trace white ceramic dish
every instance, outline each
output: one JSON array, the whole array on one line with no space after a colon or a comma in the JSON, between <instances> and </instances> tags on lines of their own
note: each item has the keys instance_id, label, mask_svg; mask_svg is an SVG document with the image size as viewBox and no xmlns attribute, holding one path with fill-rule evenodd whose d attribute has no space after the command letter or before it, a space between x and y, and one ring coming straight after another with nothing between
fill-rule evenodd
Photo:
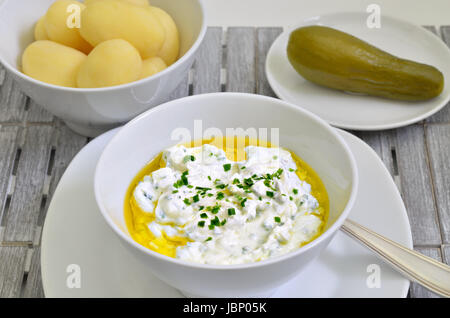
<instances>
[{"instance_id":1,"label":"white ceramic dish","mask_svg":"<svg viewBox=\"0 0 450 318\"><path fill-rule=\"evenodd\" d=\"M159 104L168 98L171 93L186 76L195 58L195 53L203 40L206 30L206 20L202 0L153 0L152 5L160 7L165 10L174 18L180 33L181 49L180 59L165 70L151 77L135 82L113 87L90 89L67 88L44 83L30 78L19 71L21 57L25 47L34 40L33 35L34 25L55 0L6 0L0 6L0 62L13 77L24 92L39 104L50 112L64 120L69 127L78 133L92 137L124 123L146 110Z\"/></svg>"},{"instance_id":2,"label":"white ceramic dish","mask_svg":"<svg viewBox=\"0 0 450 318\"><path fill-rule=\"evenodd\" d=\"M278 97L311 111L336 127L357 130L379 130L400 127L417 122L435 113L445 106L450 99L450 51L443 41L426 29L398 19L384 16L381 17L381 28L368 28L366 22L369 14L357 12L351 13L339 13L315 17L307 20L285 31L276 39L268 53L266 64L266 75L271 86ZM305 80L296 72L287 59L286 50L291 31L303 25L323 25L335 28L360 38L392 54L405 58L429 64L437 67L445 76L445 86L441 95L431 100L412 103L391 100L374 97L351 94L318 86Z\"/></svg>"},{"instance_id":3,"label":"white ceramic dish","mask_svg":"<svg viewBox=\"0 0 450 318\"><path fill-rule=\"evenodd\" d=\"M118 236L132 255L148 266L148 270L165 282L191 296L230 297L248 297L268 295L303 269L326 247L347 216L356 196L357 188L357 173L354 159L347 145L332 127L316 116L295 106L278 99L258 95L238 93L215 93L193 96L172 101L144 113L124 126L105 149L98 163L94 180L95 195L100 209L106 221ZM319 175L327 189L330 203L330 212L324 233L312 242L290 253L259 262L236 265L203 265L171 258L148 249L137 243L132 239L125 224L124 211L125 196L131 181L144 166L164 149L187 140L178 140L180 131L190 133L191 140L200 139L213 129L225 134L230 129L240 128L247 129L267 129L268 134L259 138L272 140L269 133L274 129L278 129L279 140L274 143L291 150L308 163ZM195 129L195 121L202 119L202 130ZM244 132L236 132L236 135L245 136Z\"/></svg>"},{"instance_id":4,"label":"white ceramic dish","mask_svg":"<svg viewBox=\"0 0 450 318\"><path fill-rule=\"evenodd\" d=\"M41 267L44 292L47 297L183 297L178 291L162 282L153 275L148 274L145 266L131 257L104 221L95 202L93 183L93 176L97 162L106 145L119 130L115 129L90 142L74 159L65 172L55 192L48 210L42 237ZM273 297L406 297L410 282L382 262L372 253L339 231L330 244L316 260L301 274L279 288ZM382 162L371 148L359 139L345 132L340 131L356 159L360 178L359 189L354 207L350 213L350 218L408 247L412 247L411 233L405 208L396 187ZM367 269L370 264L380 265L381 283L379 288L367 288L366 281L369 275ZM79 265L81 288L69 288L66 283L70 273L66 270L70 264Z\"/></svg>"}]
</instances>

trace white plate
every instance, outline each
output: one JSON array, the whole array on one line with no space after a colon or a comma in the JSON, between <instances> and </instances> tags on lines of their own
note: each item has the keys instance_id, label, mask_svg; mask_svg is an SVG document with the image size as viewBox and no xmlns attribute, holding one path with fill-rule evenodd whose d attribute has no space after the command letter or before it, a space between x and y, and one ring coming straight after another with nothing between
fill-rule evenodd
<instances>
[{"instance_id":1,"label":"white plate","mask_svg":"<svg viewBox=\"0 0 450 318\"><path fill-rule=\"evenodd\" d=\"M151 275L143 274L148 272L140 263L132 259L102 218L95 201L93 187L93 177L96 164L103 149L118 130L113 130L99 137L87 145L75 158L67 169L56 190L49 208L43 231L41 261L44 292L47 297L181 297L180 293ZM409 281L397 274L370 252L343 234L339 232L329 246L313 264L299 276L279 289L273 297L405 297L409 287ZM342 132L357 160L360 177L360 187L354 209L350 214L352 219L408 247L412 247L411 233L405 208L397 189L385 167L374 151L362 141L346 132ZM380 288L367 288L366 281L369 275L366 268L371 264L380 265L381 281ZM67 288L67 279L73 276L66 271L71 264L78 265L81 271L81 288Z\"/></svg>"},{"instance_id":2,"label":"white plate","mask_svg":"<svg viewBox=\"0 0 450 318\"><path fill-rule=\"evenodd\" d=\"M445 106L450 99L450 51L440 39L429 31L421 27L397 19L384 16L381 17L381 28L368 28L366 24L368 13L339 13L311 18L291 29L284 32L276 39L268 53L266 64L266 75L271 86L279 98L298 105L313 112L334 126L347 129L362 130L377 130L394 128L408 125L421 120L435 113ZM297 73L288 60L286 52L287 45L291 31L300 26L315 24L329 26L351 34L394 55L435 66L445 75L445 86L441 95L431 100L420 102L407 102L391 100L368 96L351 94L318 86L306 80Z\"/></svg>"}]
</instances>

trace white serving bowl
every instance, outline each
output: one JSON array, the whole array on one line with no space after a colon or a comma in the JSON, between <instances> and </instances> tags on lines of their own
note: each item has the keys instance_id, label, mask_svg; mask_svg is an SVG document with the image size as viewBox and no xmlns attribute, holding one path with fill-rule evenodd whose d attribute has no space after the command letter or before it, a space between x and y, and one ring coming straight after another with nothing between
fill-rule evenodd
<instances>
[{"instance_id":1,"label":"white serving bowl","mask_svg":"<svg viewBox=\"0 0 450 318\"><path fill-rule=\"evenodd\" d=\"M146 112L130 122L122 128L106 147L99 160L96 170L94 185L96 199L101 212L107 223L121 239L128 251L147 265L148 270L165 282L189 296L224 297L241 297L268 296L279 286L295 276L314 260L329 243L347 216L354 202L358 185L357 169L354 158L347 145L337 131L317 116L296 106L277 99L256 95L237 93L215 93L188 97L172 101ZM194 124L195 120L202 120L203 133L207 128L214 127L220 129L224 135L227 128L279 128L279 145L291 150L308 163L319 174L327 189L330 201L330 216L324 233L314 241L290 253L259 262L239 265L205 265L187 262L161 255L142 246L132 239L127 229L124 218L124 205L126 192L132 180L145 165L163 150L180 142L170 137L175 132L190 132L196 140L202 136L194 136Z\"/></svg>"},{"instance_id":2,"label":"white serving bowl","mask_svg":"<svg viewBox=\"0 0 450 318\"><path fill-rule=\"evenodd\" d=\"M0 6L0 62L13 77L23 92L47 110L63 120L72 129L80 134L92 137L128 121L144 111L159 104L168 99L171 93L187 75L194 61L195 53L203 40L206 30L205 11L201 0L151 0L152 5L157 6L167 11L174 19L180 32L181 50L180 59L165 70L151 77L135 82L113 87L90 89L68 88L48 84L34 79L24 74L20 70L22 53L29 44L34 41L34 27L39 18L43 16L54 0L5 0Z\"/></svg>"}]
</instances>

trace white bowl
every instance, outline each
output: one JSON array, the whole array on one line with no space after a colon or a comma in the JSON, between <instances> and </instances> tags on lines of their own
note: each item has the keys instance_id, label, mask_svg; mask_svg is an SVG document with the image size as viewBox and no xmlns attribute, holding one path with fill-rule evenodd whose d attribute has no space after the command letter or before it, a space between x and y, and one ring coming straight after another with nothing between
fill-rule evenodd
<instances>
[{"instance_id":1,"label":"white bowl","mask_svg":"<svg viewBox=\"0 0 450 318\"><path fill-rule=\"evenodd\" d=\"M148 266L148 270L165 282L180 290L184 294L190 296L225 297L241 297L268 296L279 286L295 276L311 263L328 244L347 216L354 202L357 190L358 179L355 161L347 145L337 131L315 115L296 106L277 99L256 95L237 93L217 93L194 96L175 100L153 109L141 115L124 126L106 147L99 160L96 170L94 185L97 203L104 218L124 244L126 249ZM126 191L135 175L154 157L166 148L180 142L171 138L172 133L185 131L194 134L194 124L195 120L202 120L202 131L212 127L219 128L224 135L227 128L279 128L279 144L294 152L311 165L321 178L327 189L330 201L330 216L324 233L312 242L290 253L259 262L239 265L205 265L192 263L168 257L152 251L135 242L130 236L125 223L123 210ZM193 136L196 140L202 136Z\"/></svg>"},{"instance_id":2,"label":"white bowl","mask_svg":"<svg viewBox=\"0 0 450 318\"><path fill-rule=\"evenodd\" d=\"M45 13L54 0L5 0L0 6L0 62L16 81L24 93L50 112L64 120L69 127L80 134L92 137L128 121L144 111L159 104L168 98L172 92L187 75L194 61L195 53L203 40L206 30L205 11L201 0L152 0L152 5L157 6L167 11L174 19L180 32L181 50L180 59L165 70L151 77L138 81L118 86L94 89L66 88L45 83L27 76L20 71L21 59L22 54L27 46L34 41L34 25Z\"/></svg>"}]
</instances>

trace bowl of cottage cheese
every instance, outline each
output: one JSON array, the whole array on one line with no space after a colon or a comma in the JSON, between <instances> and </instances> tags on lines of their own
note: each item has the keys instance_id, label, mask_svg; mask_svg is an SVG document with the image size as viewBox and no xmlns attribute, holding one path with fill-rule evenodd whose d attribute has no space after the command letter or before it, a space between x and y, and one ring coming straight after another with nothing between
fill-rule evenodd
<instances>
[{"instance_id":1,"label":"bowl of cottage cheese","mask_svg":"<svg viewBox=\"0 0 450 318\"><path fill-rule=\"evenodd\" d=\"M256 95L236 93L216 93L184 98L170 102L143 114L124 126L105 148L97 166L95 178L95 195L101 213L130 254L145 264L149 271L187 296L232 297L268 296L279 286L298 274L317 257L328 244L347 216L355 199L358 180L354 158L345 142L334 129L315 115L280 100Z\"/></svg>"}]
</instances>

